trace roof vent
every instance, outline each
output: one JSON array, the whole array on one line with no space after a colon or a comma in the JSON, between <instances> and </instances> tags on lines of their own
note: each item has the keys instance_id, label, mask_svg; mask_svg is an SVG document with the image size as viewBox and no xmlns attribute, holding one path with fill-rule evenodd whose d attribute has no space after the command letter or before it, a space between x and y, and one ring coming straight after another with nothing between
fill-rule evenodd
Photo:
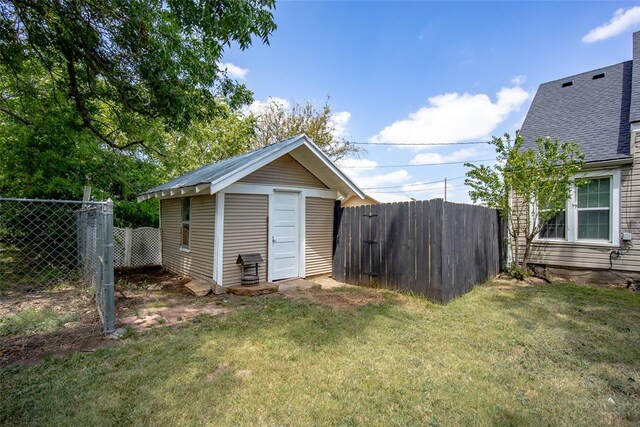
<instances>
[{"instance_id":1,"label":"roof vent","mask_svg":"<svg viewBox=\"0 0 640 427\"><path fill-rule=\"evenodd\" d=\"M601 74L597 74L592 77L593 80L600 79L605 77L605 73L599 73Z\"/></svg>"},{"instance_id":2,"label":"roof vent","mask_svg":"<svg viewBox=\"0 0 640 427\"><path fill-rule=\"evenodd\" d=\"M569 81L567 82L566 82L562 84L562 88L568 87L573 85L573 81Z\"/></svg>"}]
</instances>

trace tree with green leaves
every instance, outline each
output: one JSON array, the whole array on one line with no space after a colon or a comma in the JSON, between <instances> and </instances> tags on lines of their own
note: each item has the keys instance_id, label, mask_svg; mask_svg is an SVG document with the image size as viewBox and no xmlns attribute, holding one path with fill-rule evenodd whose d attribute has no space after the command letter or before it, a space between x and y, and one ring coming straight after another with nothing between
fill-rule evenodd
<instances>
[{"instance_id":1,"label":"tree with green leaves","mask_svg":"<svg viewBox=\"0 0 640 427\"><path fill-rule=\"evenodd\" d=\"M328 99L320 109L308 100L305 104L296 103L288 105L272 100L260 111L254 113L256 124L256 130L252 145L256 148L266 146L299 134L304 133L309 137L334 161L342 158L350 154L355 154L362 151L360 147L341 135L339 131L340 124L337 120L338 116L334 113Z\"/></svg>"},{"instance_id":2,"label":"tree with green leaves","mask_svg":"<svg viewBox=\"0 0 640 427\"><path fill-rule=\"evenodd\" d=\"M479 201L487 206L498 210L503 218L508 221L508 232L514 261L522 271L526 271L533 240L549 221L565 209L570 196L572 177L582 168L584 157L576 142L560 142L549 138L536 140L536 148L524 149L524 138L517 132L514 140L506 132L503 138L493 138L492 144L495 148L497 163L492 166L465 164L469 169L465 183L471 187L470 196L475 203Z\"/></svg>"},{"instance_id":3,"label":"tree with green leaves","mask_svg":"<svg viewBox=\"0 0 640 427\"><path fill-rule=\"evenodd\" d=\"M195 161L207 162L247 150L238 140L252 135L253 122L238 118L239 109L252 101L252 93L243 85L230 78L219 63L225 50L234 44L246 50L256 38L265 44L276 27L273 18L274 0L172 0L168 1L116 0L0 0L0 196L80 199L84 185L90 185L96 198L112 197L115 201L116 217L129 224L151 225L157 220L157 206L153 202L137 205L135 195L190 167L185 156L198 156Z\"/></svg>"},{"instance_id":4,"label":"tree with green leaves","mask_svg":"<svg viewBox=\"0 0 640 427\"><path fill-rule=\"evenodd\" d=\"M246 152L252 149L252 141L255 131L255 120L252 116L247 117L241 112L232 110L228 107L221 109L222 114L209 121L193 123L187 132L172 132L168 134L165 149L166 157L162 159L162 169L165 177L175 177L210 163L214 162Z\"/></svg>"},{"instance_id":5,"label":"tree with green leaves","mask_svg":"<svg viewBox=\"0 0 640 427\"><path fill-rule=\"evenodd\" d=\"M0 74L4 76L0 96L0 112L28 127L33 124L22 104L24 99L40 94L39 77L45 72L50 82L48 96L62 106L71 105L78 118L78 124L92 133L99 143L118 149L138 147L157 152L162 150L146 134L145 120L158 120L169 129L184 129L195 120L208 120L218 115L221 102L235 108L252 102L252 93L244 86L229 78L219 65L224 49L234 43L242 49L248 48L254 36L266 43L271 32L276 28L271 10L275 5L274 0L210 0L151 0L1 0L0 8Z\"/></svg>"}]
</instances>

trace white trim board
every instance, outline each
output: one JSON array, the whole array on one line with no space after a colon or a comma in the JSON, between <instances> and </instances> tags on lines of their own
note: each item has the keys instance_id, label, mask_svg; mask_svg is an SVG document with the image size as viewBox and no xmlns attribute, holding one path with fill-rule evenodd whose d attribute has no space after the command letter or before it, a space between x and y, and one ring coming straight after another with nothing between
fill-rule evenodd
<instances>
[{"instance_id":1,"label":"white trim board","mask_svg":"<svg viewBox=\"0 0 640 427\"><path fill-rule=\"evenodd\" d=\"M213 279L216 284L222 286L223 282L224 234L224 219L225 197L225 193L215 193L216 202L215 219L213 266Z\"/></svg>"},{"instance_id":2,"label":"white trim board","mask_svg":"<svg viewBox=\"0 0 640 427\"><path fill-rule=\"evenodd\" d=\"M264 184L238 183L234 183L219 191L219 193L252 194L272 195L276 191L295 191L299 192L306 197L316 197L337 200L337 191L333 190L312 188L291 186L282 185Z\"/></svg>"}]
</instances>

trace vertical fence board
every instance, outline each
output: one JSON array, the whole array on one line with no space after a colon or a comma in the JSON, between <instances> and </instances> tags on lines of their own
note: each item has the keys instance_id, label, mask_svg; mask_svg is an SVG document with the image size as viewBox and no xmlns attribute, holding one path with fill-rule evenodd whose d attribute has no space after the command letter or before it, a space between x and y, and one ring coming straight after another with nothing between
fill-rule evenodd
<instances>
[{"instance_id":1,"label":"vertical fence board","mask_svg":"<svg viewBox=\"0 0 640 427\"><path fill-rule=\"evenodd\" d=\"M429 274L431 286L427 290L427 297L437 301L443 301L442 288L442 256L442 220L443 216L442 207L442 202L440 199L430 201L431 220L429 226L429 249L430 253L429 264Z\"/></svg>"},{"instance_id":2,"label":"vertical fence board","mask_svg":"<svg viewBox=\"0 0 640 427\"><path fill-rule=\"evenodd\" d=\"M379 235L380 267L380 274L378 279L379 283L384 285L388 282L387 267L387 259L386 255L387 251L387 233L386 220L388 204L383 204L378 206L379 210L379 219L378 223L379 231L378 229Z\"/></svg>"},{"instance_id":3,"label":"vertical fence board","mask_svg":"<svg viewBox=\"0 0 640 427\"><path fill-rule=\"evenodd\" d=\"M359 253L360 243L358 234L358 230L360 221L357 217L358 213L357 208L351 212L350 219L351 221L349 233L350 237L350 252L348 255L350 259L349 263L350 267L349 273L353 283L359 283L359 268L357 260Z\"/></svg>"},{"instance_id":4,"label":"vertical fence board","mask_svg":"<svg viewBox=\"0 0 640 427\"><path fill-rule=\"evenodd\" d=\"M372 216L370 223L370 239L374 242L371 246L371 271L372 275L371 280L372 285L376 285L380 283L381 269L381 260L380 258L381 254L380 247L381 249L380 228L380 205L372 205L370 211Z\"/></svg>"}]
</instances>

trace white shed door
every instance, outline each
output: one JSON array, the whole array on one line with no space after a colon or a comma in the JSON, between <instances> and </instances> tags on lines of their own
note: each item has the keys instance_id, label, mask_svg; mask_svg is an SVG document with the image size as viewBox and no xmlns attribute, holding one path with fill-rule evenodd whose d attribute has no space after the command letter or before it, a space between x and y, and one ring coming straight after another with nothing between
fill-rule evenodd
<instances>
[{"instance_id":1,"label":"white shed door","mask_svg":"<svg viewBox=\"0 0 640 427\"><path fill-rule=\"evenodd\" d=\"M299 193L287 192L281 192L275 191L272 199L273 203L271 214L272 230L270 253L270 261L272 264L272 275L271 280L277 280L289 278L298 277L299 273L298 268L298 255L299 246L298 242L299 218Z\"/></svg>"}]
</instances>

